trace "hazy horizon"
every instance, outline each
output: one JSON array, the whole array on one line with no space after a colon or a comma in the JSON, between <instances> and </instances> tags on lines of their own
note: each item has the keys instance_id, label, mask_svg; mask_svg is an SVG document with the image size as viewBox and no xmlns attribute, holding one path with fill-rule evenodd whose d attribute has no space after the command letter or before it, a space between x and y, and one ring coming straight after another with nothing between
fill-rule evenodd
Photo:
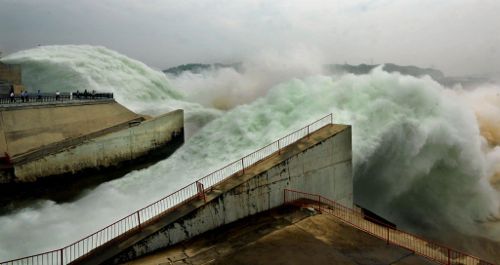
<instances>
[{"instance_id":1,"label":"hazy horizon","mask_svg":"<svg viewBox=\"0 0 500 265\"><path fill-rule=\"evenodd\" d=\"M139 60L156 69L163 69L187 63L230 63L240 61L266 53L286 53L298 50L306 50L325 63L375 64L389 63L439 69L449 76L500 73L500 37L498 33L500 2L492 0L421 1L409 0L314 1L306 3L299 1L188 1L134 1L130 0L80 1L44 0L40 1L18 0L0 0L0 50L3 56L40 45L83 44L103 46Z\"/></svg>"}]
</instances>

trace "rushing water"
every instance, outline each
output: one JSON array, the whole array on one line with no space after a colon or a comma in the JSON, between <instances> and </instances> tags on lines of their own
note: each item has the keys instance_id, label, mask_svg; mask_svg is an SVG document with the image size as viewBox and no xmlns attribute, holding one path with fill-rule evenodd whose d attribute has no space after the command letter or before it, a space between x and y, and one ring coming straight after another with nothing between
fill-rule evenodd
<instances>
[{"instance_id":1,"label":"rushing water","mask_svg":"<svg viewBox=\"0 0 500 265\"><path fill-rule=\"evenodd\" d=\"M395 222L401 227L417 232L454 230L466 235L485 237L500 242L500 228L495 222L499 216L500 194L492 185L500 173L500 88L496 86L479 87L473 90L448 89L427 77L418 78L385 72L378 68L366 75L327 75L318 67L303 66L299 62L284 70L255 71L260 67L254 64L245 72L226 69L198 74L187 73L176 77L169 77L139 62L102 47L82 46L47 46L16 53L4 58L3 62L22 64L24 82L30 90L56 91L95 90L115 93L117 100L132 110L148 114L157 114L176 108L185 108L189 136L185 144L170 157L146 169L132 172L120 179L105 183L88 192L77 201L59 204L49 201L42 201L13 213L0 217L0 256L3 260L62 247L78 239L212 171L328 113L334 113L335 122L353 125L354 192L355 202L376 212Z\"/></svg>"}]
</instances>

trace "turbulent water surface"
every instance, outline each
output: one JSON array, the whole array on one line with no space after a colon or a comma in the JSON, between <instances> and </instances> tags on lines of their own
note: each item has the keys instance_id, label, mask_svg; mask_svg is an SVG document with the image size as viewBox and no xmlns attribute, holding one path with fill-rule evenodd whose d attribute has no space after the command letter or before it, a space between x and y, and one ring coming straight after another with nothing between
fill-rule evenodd
<instances>
[{"instance_id":1,"label":"turbulent water surface","mask_svg":"<svg viewBox=\"0 0 500 265\"><path fill-rule=\"evenodd\" d=\"M153 115L175 108L185 109L189 126L187 143L170 157L146 169L132 172L122 178L101 185L75 202L58 204L50 201L43 201L0 218L0 257L4 260L62 247L78 239L212 171L328 113L334 113L335 122L353 125L354 192L355 202L376 212L397 223L400 227L421 233L432 231L445 235L447 231L458 231L465 236L483 237L500 242L499 207L499 192L493 186L500 174L500 87L491 85L469 90L445 88L427 76L418 78L385 72L379 67L365 75L326 75L319 64L295 62L277 65L248 63L244 72L226 69L195 73L186 73L173 77L151 69L142 63L102 47L82 46L48 46L15 53L2 60L7 63L17 63L23 65L23 82L32 90L59 91L92 90L114 92L118 101L134 111Z\"/></svg>"}]
</instances>

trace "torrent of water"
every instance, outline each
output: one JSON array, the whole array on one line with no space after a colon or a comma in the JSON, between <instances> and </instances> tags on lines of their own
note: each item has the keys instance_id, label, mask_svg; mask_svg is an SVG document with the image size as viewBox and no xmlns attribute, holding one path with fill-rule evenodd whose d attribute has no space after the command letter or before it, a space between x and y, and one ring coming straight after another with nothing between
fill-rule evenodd
<instances>
[{"instance_id":1,"label":"torrent of water","mask_svg":"<svg viewBox=\"0 0 500 265\"><path fill-rule=\"evenodd\" d=\"M82 237L212 171L328 113L334 113L335 122L353 125L354 194L356 203L368 208L408 229L415 231L437 230L443 232L449 227L464 234L483 236L500 241L499 225L484 225L499 217L499 193L491 184L494 176L500 172L500 154L498 128L500 113L499 87L481 88L467 91L448 89L427 77L419 78L384 72L380 67L365 75L348 74L332 76L307 71L299 78L287 75L270 82L262 82L258 95L244 90L247 81L238 82L227 99L227 85L219 91L214 78L227 78L227 72L207 73L212 96L224 99L224 111L217 109L217 105L196 96L196 91L176 88L171 83L189 87L189 76L167 77L139 62L102 47L82 46L48 46L20 52L1 59L7 63L22 64L25 84L31 89L71 91L87 89L114 92L118 101L137 112L156 114L178 106L185 109L189 119L199 130L193 131L185 144L170 157L146 169L132 172L122 178L101 185L74 202L59 204L49 201L41 201L36 204L0 218L0 258L9 259L62 247ZM198 90L209 89L199 83L203 76L192 77ZM249 78L243 73L230 72L231 78ZM239 95L251 95L243 100ZM480 98L488 98L488 105Z\"/></svg>"}]
</instances>

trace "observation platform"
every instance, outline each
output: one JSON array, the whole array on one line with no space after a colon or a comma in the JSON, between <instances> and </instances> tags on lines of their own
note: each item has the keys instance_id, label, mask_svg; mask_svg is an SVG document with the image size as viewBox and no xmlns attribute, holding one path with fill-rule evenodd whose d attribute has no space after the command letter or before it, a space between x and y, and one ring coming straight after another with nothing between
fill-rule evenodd
<instances>
[{"instance_id":1,"label":"observation platform","mask_svg":"<svg viewBox=\"0 0 500 265\"><path fill-rule=\"evenodd\" d=\"M134 113L115 101L112 93L95 93L84 95L52 95L19 100L18 96L15 101L9 98L0 98L0 183L13 183L34 182L43 177L71 175L89 170L105 169L118 166L122 163L147 156L170 152L184 142L184 116L182 110L177 110L155 117L147 117Z\"/></svg>"},{"instance_id":2,"label":"observation platform","mask_svg":"<svg viewBox=\"0 0 500 265\"><path fill-rule=\"evenodd\" d=\"M55 93L45 93L39 96L35 95L30 95L26 98L18 95L12 98L8 96L0 96L0 108L11 108L30 107L42 105L74 104L81 104L97 102L104 101L114 101L114 97L113 93L102 93L90 94L86 96L81 95L77 97L76 95L71 94L62 94L56 97Z\"/></svg>"}]
</instances>

